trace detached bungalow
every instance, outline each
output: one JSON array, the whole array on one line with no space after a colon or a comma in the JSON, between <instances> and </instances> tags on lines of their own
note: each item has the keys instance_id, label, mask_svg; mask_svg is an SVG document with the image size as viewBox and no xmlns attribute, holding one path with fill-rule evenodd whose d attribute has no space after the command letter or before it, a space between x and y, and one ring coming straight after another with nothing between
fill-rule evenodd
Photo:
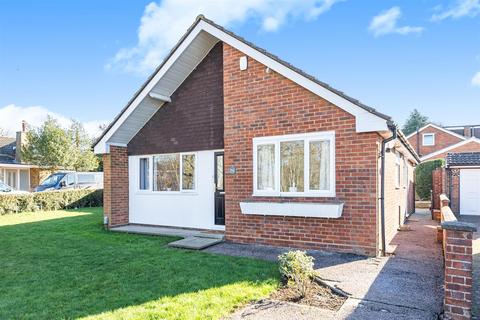
<instances>
[{"instance_id":1,"label":"detached bungalow","mask_svg":"<svg viewBox=\"0 0 480 320\"><path fill-rule=\"evenodd\" d=\"M105 174L104 215L109 227L130 224L155 225L224 231L228 241L358 253L376 255L384 249L408 214L414 211L413 167L420 161L414 150L389 117L351 98L203 17L199 16L167 57L95 143L95 153L103 154Z\"/></svg>"}]
</instances>

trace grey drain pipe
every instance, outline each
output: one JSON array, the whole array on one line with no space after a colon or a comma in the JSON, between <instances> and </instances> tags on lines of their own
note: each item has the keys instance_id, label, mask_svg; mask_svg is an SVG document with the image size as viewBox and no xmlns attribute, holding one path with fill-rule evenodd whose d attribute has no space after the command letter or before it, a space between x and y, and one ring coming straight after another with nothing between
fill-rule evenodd
<instances>
[{"instance_id":1,"label":"grey drain pipe","mask_svg":"<svg viewBox=\"0 0 480 320\"><path fill-rule=\"evenodd\" d=\"M386 144L391 141L397 139L397 127L393 124L388 124L388 129L392 132L392 136L383 140L382 142L381 149L381 195L380 199L381 201L381 233L382 243L381 256L385 256L386 252L386 246L385 223L385 160Z\"/></svg>"}]
</instances>

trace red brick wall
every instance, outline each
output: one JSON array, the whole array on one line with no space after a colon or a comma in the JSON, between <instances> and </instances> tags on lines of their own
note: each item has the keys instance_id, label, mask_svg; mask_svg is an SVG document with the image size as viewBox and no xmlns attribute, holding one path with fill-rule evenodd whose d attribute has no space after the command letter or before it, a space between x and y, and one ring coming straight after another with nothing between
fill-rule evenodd
<instances>
[{"instance_id":1,"label":"red brick wall","mask_svg":"<svg viewBox=\"0 0 480 320\"><path fill-rule=\"evenodd\" d=\"M428 159L428 161L438 159L446 159L447 154L450 153L457 153L476 152L480 152L480 143L472 141L467 143L466 144L443 153L437 155L433 157Z\"/></svg>"},{"instance_id":2,"label":"red brick wall","mask_svg":"<svg viewBox=\"0 0 480 320\"><path fill-rule=\"evenodd\" d=\"M354 117L342 110L273 71L267 72L265 66L250 58L248 60L248 70L239 71L239 58L244 55L228 45L224 44L224 120L225 168L236 166L236 174L226 176L226 234L227 240L243 243L253 243L360 253L375 255L377 240L376 218L377 204L377 165L380 137L377 133L356 133ZM336 131L336 198L299 198L253 197L252 142L253 137L281 135L332 130ZM342 218L337 219L248 215L242 215L238 202L246 201L294 202L345 202Z\"/></svg>"},{"instance_id":3,"label":"red brick wall","mask_svg":"<svg viewBox=\"0 0 480 320\"><path fill-rule=\"evenodd\" d=\"M390 242L398 231L398 228L404 224L405 216L414 212L413 200L414 184L414 168L411 162L407 161L408 173L408 180L406 186L404 183L404 176L403 159L400 159L400 186L397 187L396 180L397 178L395 162L396 164L396 156L394 152L387 152L386 155L385 184L385 222L386 244ZM399 148L398 143L396 148L402 155L407 155L405 148Z\"/></svg>"},{"instance_id":4,"label":"red brick wall","mask_svg":"<svg viewBox=\"0 0 480 320\"><path fill-rule=\"evenodd\" d=\"M114 146L110 146L110 154L103 154L104 180L104 215L108 217L109 221L109 227L114 226L128 224L129 220L128 213L128 209L129 205L128 200L129 193L128 192L128 163L127 148Z\"/></svg>"},{"instance_id":5,"label":"red brick wall","mask_svg":"<svg viewBox=\"0 0 480 320\"><path fill-rule=\"evenodd\" d=\"M417 150L417 133L407 139L413 147L419 154L420 156L424 156L430 153L435 152L452 145L462 141L460 138L433 127L430 126L419 132L419 139L420 146ZM428 133L435 133L435 146L423 146L422 143L423 138L423 134Z\"/></svg>"}]
</instances>

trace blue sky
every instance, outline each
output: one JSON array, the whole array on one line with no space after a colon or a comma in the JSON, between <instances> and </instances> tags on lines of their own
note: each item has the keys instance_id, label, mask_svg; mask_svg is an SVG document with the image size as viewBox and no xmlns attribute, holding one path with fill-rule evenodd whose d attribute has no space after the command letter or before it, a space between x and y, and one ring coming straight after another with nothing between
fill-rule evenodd
<instances>
[{"instance_id":1,"label":"blue sky","mask_svg":"<svg viewBox=\"0 0 480 320\"><path fill-rule=\"evenodd\" d=\"M480 124L480 0L414 1L307 0L303 1L273 0L246 1L216 0L199 2L191 0L137 1L13 1L0 0L0 126L12 131L17 130L23 118L36 126L49 112L65 123L69 117L85 122L91 132L99 122L109 122L127 102L166 52L192 22L197 13L202 13L240 35L333 86L389 115L402 125L412 108L416 108L433 120L446 125L467 124Z\"/></svg>"}]
</instances>

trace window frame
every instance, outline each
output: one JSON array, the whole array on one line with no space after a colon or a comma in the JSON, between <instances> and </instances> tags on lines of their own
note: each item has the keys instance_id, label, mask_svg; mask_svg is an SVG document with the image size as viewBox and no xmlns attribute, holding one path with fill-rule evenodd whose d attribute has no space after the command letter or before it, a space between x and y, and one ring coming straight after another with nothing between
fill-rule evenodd
<instances>
[{"instance_id":1,"label":"window frame","mask_svg":"<svg viewBox=\"0 0 480 320\"><path fill-rule=\"evenodd\" d=\"M422 146L435 146L435 133L423 133L422 136ZM430 144L426 144L425 141L425 137L427 136L431 136L432 138L432 143Z\"/></svg>"},{"instance_id":2,"label":"window frame","mask_svg":"<svg viewBox=\"0 0 480 320\"><path fill-rule=\"evenodd\" d=\"M336 150L335 141L335 131L326 131L324 132L318 132L261 137L254 137L252 143L253 147L252 151L253 155L253 196L258 197L335 197L336 193L335 154ZM281 192L281 174L280 151L280 142L297 141L303 139L304 147L304 192ZM329 171L330 186L328 190L310 190L310 142L316 141L329 141L330 146ZM259 145L275 145L274 150L275 159L274 162L274 190L258 190L257 154Z\"/></svg>"},{"instance_id":3,"label":"window frame","mask_svg":"<svg viewBox=\"0 0 480 320\"><path fill-rule=\"evenodd\" d=\"M184 152L178 153L166 153L147 155L135 156L136 170L136 191L140 193L161 194L195 194L199 191L197 190L198 184L197 172L198 168L198 152ZM179 169L179 191L168 191L154 190L154 185L155 181L154 172L155 172L154 168L155 164L154 161L154 157L162 155L179 155L179 162L180 160ZM182 160L184 155L194 155L194 175L193 179L194 185L194 189L183 189L183 162ZM148 182L149 184L148 189L140 189L140 159L148 159L149 165Z\"/></svg>"}]
</instances>

